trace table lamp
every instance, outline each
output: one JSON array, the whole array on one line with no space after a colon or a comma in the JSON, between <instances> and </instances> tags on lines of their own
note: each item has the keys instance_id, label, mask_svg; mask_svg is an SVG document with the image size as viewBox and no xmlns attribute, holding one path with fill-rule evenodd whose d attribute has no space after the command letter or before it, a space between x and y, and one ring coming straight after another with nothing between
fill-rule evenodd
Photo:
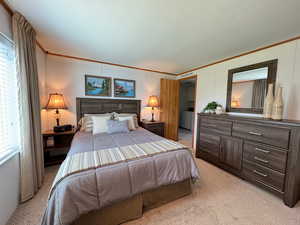
<instances>
[{"instance_id":1,"label":"table lamp","mask_svg":"<svg viewBox=\"0 0 300 225\"><path fill-rule=\"evenodd\" d=\"M49 98L47 103L45 107L45 109L55 109L56 111L55 117L56 119L57 126L61 126L60 125L59 121L60 117L59 109L67 109L67 107L65 103L64 98L62 94L55 93L51 93L50 95L49 93Z\"/></svg>"},{"instance_id":2,"label":"table lamp","mask_svg":"<svg viewBox=\"0 0 300 225\"><path fill-rule=\"evenodd\" d=\"M232 108L236 108L240 107L240 101L237 99L233 99L231 102L231 106Z\"/></svg>"},{"instance_id":3,"label":"table lamp","mask_svg":"<svg viewBox=\"0 0 300 225\"><path fill-rule=\"evenodd\" d=\"M154 109L155 107L159 107L159 104L158 97L153 95L154 96L150 96L148 102L147 107L152 107L152 118L151 122L155 122L154 117Z\"/></svg>"}]
</instances>

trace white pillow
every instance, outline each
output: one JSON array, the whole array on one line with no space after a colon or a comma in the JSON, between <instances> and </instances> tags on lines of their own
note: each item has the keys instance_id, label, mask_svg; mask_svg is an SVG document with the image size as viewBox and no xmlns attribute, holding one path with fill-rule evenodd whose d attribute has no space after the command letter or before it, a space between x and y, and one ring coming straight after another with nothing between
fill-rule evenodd
<instances>
[{"instance_id":1,"label":"white pillow","mask_svg":"<svg viewBox=\"0 0 300 225\"><path fill-rule=\"evenodd\" d=\"M128 126L129 130L136 130L136 127L134 121L134 116L121 116L123 117L118 117L118 120L121 121L128 120Z\"/></svg>"},{"instance_id":2,"label":"white pillow","mask_svg":"<svg viewBox=\"0 0 300 225\"><path fill-rule=\"evenodd\" d=\"M80 131L91 132L92 132L93 128L93 122L91 117L94 116L103 116L105 117L110 116L111 118L111 114L109 113L105 113L107 114L84 114L84 117L82 117L79 123L80 123L81 127Z\"/></svg>"},{"instance_id":3,"label":"white pillow","mask_svg":"<svg viewBox=\"0 0 300 225\"><path fill-rule=\"evenodd\" d=\"M137 116L136 114L122 113L118 114L117 112L115 115L116 118L124 117L133 116L135 127L138 128L139 126Z\"/></svg>"},{"instance_id":4,"label":"white pillow","mask_svg":"<svg viewBox=\"0 0 300 225\"><path fill-rule=\"evenodd\" d=\"M93 130L93 135L101 133L106 133L108 129L107 124L107 120L111 119L110 118L110 116L91 116L93 123L93 127L92 132Z\"/></svg>"}]
</instances>

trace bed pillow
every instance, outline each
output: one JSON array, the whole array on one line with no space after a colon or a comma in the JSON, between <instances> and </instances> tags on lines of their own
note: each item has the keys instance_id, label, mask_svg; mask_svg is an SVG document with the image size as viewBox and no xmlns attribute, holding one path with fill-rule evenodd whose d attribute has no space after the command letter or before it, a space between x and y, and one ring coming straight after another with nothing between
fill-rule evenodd
<instances>
[{"instance_id":1,"label":"bed pillow","mask_svg":"<svg viewBox=\"0 0 300 225\"><path fill-rule=\"evenodd\" d=\"M120 117L124 117L133 116L134 124L137 129L139 127L138 123L138 119L136 114L123 113L119 114L117 113L113 115L115 116L114 117L117 119Z\"/></svg>"},{"instance_id":2,"label":"bed pillow","mask_svg":"<svg viewBox=\"0 0 300 225\"><path fill-rule=\"evenodd\" d=\"M93 135L101 133L107 133L108 128L107 127L107 121L110 120L110 116L93 116L91 117L93 122L93 127L92 132L93 130Z\"/></svg>"},{"instance_id":3,"label":"bed pillow","mask_svg":"<svg viewBox=\"0 0 300 225\"><path fill-rule=\"evenodd\" d=\"M81 118L79 122L80 127L80 131L91 132L93 127L93 122L91 117L89 116L85 116Z\"/></svg>"},{"instance_id":4,"label":"bed pillow","mask_svg":"<svg viewBox=\"0 0 300 225\"><path fill-rule=\"evenodd\" d=\"M118 120L121 121L126 121L127 119L128 123L129 130L136 130L136 127L134 121L134 117L132 116L121 116L123 117L118 117Z\"/></svg>"},{"instance_id":5,"label":"bed pillow","mask_svg":"<svg viewBox=\"0 0 300 225\"><path fill-rule=\"evenodd\" d=\"M92 116L102 116L107 117L107 116L111 117L111 114L110 113L106 113L104 114L84 114L84 117L81 118L79 122L80 127L80 131L91 132L93 131L93 123Z\"/></svg>"},{"instance_id":6,"label":"bed pillow","mask_svg":"<svg viewBox=\"0 0 300 225\"><path fill-rule=\"evenodd\" d=\"M107 133L111 134L116 133L127 133L129 132L128 121L128 120L121 121L115 120L107 120L107 129L108 127Z\"/></svg>"}]
</instances>

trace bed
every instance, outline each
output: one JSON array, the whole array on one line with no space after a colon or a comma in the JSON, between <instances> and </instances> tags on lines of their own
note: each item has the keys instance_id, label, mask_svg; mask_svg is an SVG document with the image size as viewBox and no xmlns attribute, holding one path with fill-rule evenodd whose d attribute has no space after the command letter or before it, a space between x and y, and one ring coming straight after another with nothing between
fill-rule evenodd
<instances>
[{"instance_id":1,"label":"bed","mask_svg":"<svg viewBox=\"0 0 300 225\"><path fill-rule=\"evenodd\" d=\"M94 135L90 132L76 132L68 156L61 166L51 189L46 210L41 225L64 225L68 224L81 225L85 224L94 225L116 225L142 216L143 212L191 193L191 182L199 178L199 173L190 150L180 144L156 135L142 128L138 128L128 133L109 134L105 133ZM99 99L85 98L77 98L77 121L86 114L94 114L114 112L121 113L132 113L137 115L138 121L140 121L140 100Z\"/></svg>"}]
</instances>

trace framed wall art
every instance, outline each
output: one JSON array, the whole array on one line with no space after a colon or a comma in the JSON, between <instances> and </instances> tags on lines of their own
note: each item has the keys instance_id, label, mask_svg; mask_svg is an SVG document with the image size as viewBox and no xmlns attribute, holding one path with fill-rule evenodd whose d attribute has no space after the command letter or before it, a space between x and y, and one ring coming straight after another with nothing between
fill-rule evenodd
<instances>
[{"instance_id":1,"label":"framed wall art","mask_svg":"<svg viewBox=\"0 0 300 225\"><path fill-rule=\"evenodd\" d=\"M112 96L111 89L111 85L112 81L111 77L107 77L90 75L85 75L85 95L90 96L99 96L108 97Z\"/></svg>"},{"instance_id":2,"label":"framed wall art","mask_svg":"<svg viewBox=\"0 0 300 225\"><path fill-rule=\"evenodd\" d=\"M136 89L135 80L118 79L114 79L114 97L134 98L136 97Z\"/></svg>"}]
</instances>

